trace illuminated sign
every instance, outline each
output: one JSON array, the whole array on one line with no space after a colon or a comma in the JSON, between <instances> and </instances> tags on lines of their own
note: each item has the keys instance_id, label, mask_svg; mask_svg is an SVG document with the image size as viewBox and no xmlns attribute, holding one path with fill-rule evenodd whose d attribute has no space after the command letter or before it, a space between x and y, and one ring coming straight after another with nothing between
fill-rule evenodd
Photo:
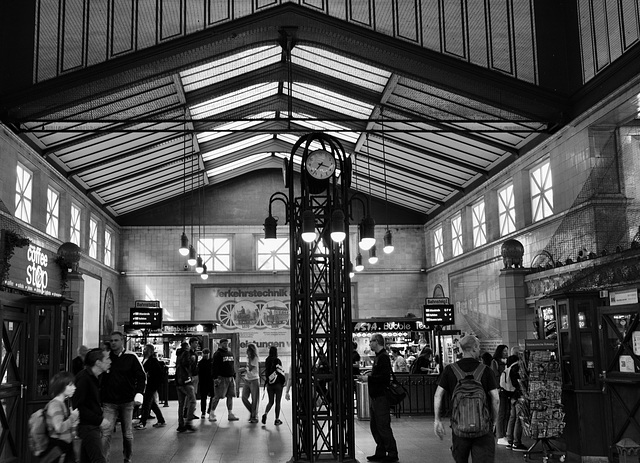
<instances>
[{"instance_id":1,"label":"illuminated sign","mask_svg":"<svg viewBox=\"0 0 640 463\"><path fill-rule=\"evenodd\" d=\"M395 332L418 331L424 331L430 327L425 326L419 319L411 320L400 320L394 321L375 319L369 320L353 321L353 333L362 332L366 333L383 332Z\"/></svg>"},{"instance_id":2,"label":"illuminated sign","mask_svg":"<svg viewBox=\"0 0 640 463\"><path fill-rule=\"evenodd\" d=\"M423 307L423 323L427 326L432 327L438 325L454 325L454 306L451 304L432 305L426 304Z\"/></svg>"},{"instance_id":3,"label":"illuminated sign","mask_svg":"<svg viewBox=\"0 0 640 463\"><path fill-rule=\"evenodd\" d=\"M61 291L61 269L54 262L56 254L49 251L37 245L31 244L23 248L16 248L10 262L9 274L4 284L9 287L28 292L48 296L62 296Z\"/></svg>"},{"instance_id":4,"label":"illuminated sign","mask_svg":"<svg viewBox=\"0 0 640 463\"><path fill-rule=\"evenodd\" d=\"M162 323L162 308L150 308L146 309L134 308L130 308L130 323L131 329L137 330L146 329L154 330L160 328Z\"/></svg>"},{"instance_id":5,"label":"illuminated sign","mask_svg":"<svg viewBox=\"0 0 640 463\"><path fill-rule=\"evenodd\" d=\"M161 308L160 301L136 300L134 306L135 304L135 308L143 308L141 309L148 308Z\"/></svg>"}]
</instances>

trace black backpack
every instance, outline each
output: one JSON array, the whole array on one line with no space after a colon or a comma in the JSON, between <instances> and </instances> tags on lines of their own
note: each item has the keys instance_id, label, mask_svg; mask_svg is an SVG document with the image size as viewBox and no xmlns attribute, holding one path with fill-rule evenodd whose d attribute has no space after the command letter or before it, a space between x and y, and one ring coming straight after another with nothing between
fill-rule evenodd
<instances>
[{"instance_id":1,"label":"black backpack","mask_svg":"<svg viewBox=\"0 0 640 463\"><path fill-rule=\"evenodd\" d=\"M453 432L459 437L472 438L480 437L488 434L491 430L491 414L489 410L487 394L482 385L481 379L486 365L481 364L472 372L463 372L457 363L452 363L451 367L458 380L452 394L452 407L451 424Z\"/></svg>"}]
</instances>

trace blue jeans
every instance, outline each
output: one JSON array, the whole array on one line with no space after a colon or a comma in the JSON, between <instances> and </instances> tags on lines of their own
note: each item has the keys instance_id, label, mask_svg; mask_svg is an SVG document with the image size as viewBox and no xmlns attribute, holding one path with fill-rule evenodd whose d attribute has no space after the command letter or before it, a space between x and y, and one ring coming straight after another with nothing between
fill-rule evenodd
<instances>
[{"instance_id":1,"label":"blue jeans","mask_svg":"<svg viewBox=\"0 0 640 463\"><path fill-rule=\"evenodd\" d=\"M80 463L105 463L106 461L103 453L102 432L99 426L87 425L79 424L77 430L78 436L81 440L81 452Z\"/></svg>"},{"instance_id":2,"label":"blue jeans","mask_svg":"<svg viewBox=\"0 0 640 463\"><path fill-rule=\"evenodd\" d=\"M178 423L181 428L188 424L192 424L192 416L194 415L196 407L196 399L195 388L190 383L189 385L177 386L178 404Z\"/></svg>"},{"instance_id":3,"label":"blue jeans","mask_svg":"<svg viewBox=\"0 0 640 463\"><path fill-rule=\"evenodd\" d=\"M452 454L456 463L468 463L470 454L473 462L492 463L495 461L495 438L493 433L490 432L484 436L473 438L460 437L452 433Z\"/></svg>"},{"instance_id":4,"label":"blue jeans","mask_svg":"<svg viewBox=\"0 0 640 463\"><path fill-rule=\"evenodd\" d=\"M375 454L379 456L385 455L397 457L398 453L397 444L391 428L390 405L385 395L377 397L370 397L370 429L376 445Z\"/></svg>"},{"instance_id":5,"label":"blue jeans","mask_svg":"<svg viewBox=\"0 0 640 463\"><path fill-rule=\"evenodd\" d=\"M254 380L245 380L243 387L242 397L242 401L245 406L250 412L250 419L257 419L258 415L259 397L259 378ZM249 401L249 397L251 397L251 401Z\"/></svg>"},{"instance_id":6,"label":"blue jeans","mask_svg":"<svg viewBox=\"0 0 640 463\"><path fill-rule=\"evenodd\" d=\"M496 432L497 438L505 437L507 429L509 419L510 415L510 398L502 391L500 391L499 396L499 409Z\"/></svg>"},{"instance_id":7,"label":"blue jeans","mask_svg":"<svg viewBox=\"0 0 640 463\"><path fill-rule=\"evenodd\" d=\"M123 454L125 463L131 462L133 443L133 427L132 422L134 403L133 401L120 404L103 403L103 414L110 424L103 430L102 442L106 463L110 462L110 450L111 438L115 425L118 416L121 422L121 427L123 439Z\"/></svg>"},{"instance_id":8,"label":"blue jeans","mask_svg":"<svg viewBox=\"0 0 640 463\"><path fill-rule=\"evenodd\" d=\"M517 400L511 398L511 409L506 436L510 444L515 444L517 445L522 443L522 426L520 418L517 415L516 406Z\"/></svg>"}]
</instances>

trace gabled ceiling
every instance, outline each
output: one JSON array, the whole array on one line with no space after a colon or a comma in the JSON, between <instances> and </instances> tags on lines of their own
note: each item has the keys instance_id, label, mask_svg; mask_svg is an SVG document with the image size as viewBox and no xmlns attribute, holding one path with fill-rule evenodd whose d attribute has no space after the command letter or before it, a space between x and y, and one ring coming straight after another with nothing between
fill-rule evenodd
<instances>
[{"instance_id":1,"label":"gabled ceiling","mask_svg":"<svg viewBox=\"0 0 640 463\"><path fill-rule=\"evenodd\" d=\"M275 8L267 15L242 19L199 33L35 85L30 90L4 99L4 120L57 169L115 219L206 185L220 183L259 169L279 167L301 134L311 131L326 131L339 138L348 154L355 157L353 189L425 215L434 214L511 163L526 147L537 143L563 123L562 115L567 112L568 99L535 85L427 50L418 50L402 42L288 4ZM295 155L294 162L299 170L300 159ZM228 37L243 36L236 43ZM366 47L353 46L355 42L366 43Z\"/></svg>"}]
</instances>

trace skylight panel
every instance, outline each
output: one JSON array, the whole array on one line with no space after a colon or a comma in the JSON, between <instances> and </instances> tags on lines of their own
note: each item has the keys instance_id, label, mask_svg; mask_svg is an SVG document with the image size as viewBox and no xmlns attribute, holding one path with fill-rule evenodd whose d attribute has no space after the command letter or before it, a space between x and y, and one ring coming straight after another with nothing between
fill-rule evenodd
<instances>
[{"instance_id":1,"label":"skylight panel","mask_svg":"<svg viewBox=\"0 0 640 463\"><path fill-rule=\"evenodd\" d=\"M359 132L351 131L344 131L349 129L349 128L333 122L318 120L297 120L296 124L309 128L314 131L321 131L346 141L356 143L359 137ZM298 119L308 119L313 117L311 116L300 113L293 113L291 117Z\"/></svg>"},{"instance_id":2,"label":"skylight panel","mask_svg":"<svg viewBox=\"0 0 640 463\"><path fill-rule=\"evenodd\" d=\"M323 107L330 108L349 117L354 117L360 119L367 119L372 112L374 106L313 85L296 83L293 87L293 96L298 99Z\"/></svg>"},{"instance_id":3,"label":"skylight panel","mask_svg":"<svg viewBox=\"0 0 640 463\"><path fill-rule=\"evenodd\" d=\"M218 97L191 107L190 108L192 119L203 119L252 103L276 94L278 82L254 85Z\"/></svg>"},{"instance_id":4,"label":"skylight panel","mask_svg":"<svg viewBox=\"0 0 640 463\"><path fill-rule=\"evenodd\" d=\"M262 134L245 139L202 154L202 157L204 162L216 159L232 153L264 142L273 138L271 134Z\"/></svg>"},{"instance_id":5,"label":"skylight panel","mask_svg":"<svg viewBox=\"0 0 640 463\"><path fill-rule=\"evenodd\" d=\"M292 51L292 62L304 67L324 74L377 92L382 93L388 80L391 76L390 72L369 65L319 48L300 45L295 47Z\"/></svg>"},{"instance_id":6,"label":"skylight panel","mask_svg":"<svg viewBox=\"0 0 640 463\"><path fill-rule=\"evenodd\" d=\"M237 169L256 162L271 156L271 153L261 153L252 155L233 162L228 163L224 165L207 171L207 174L210 178L227 172L232 170Z\"/></svg>"},{"instance_id":7,"label":"skylight panel","mask_svg":"<svg viewBox=\"0 0 640 463\"><path fill-rule=\"evenodd\" d=\"M216 60L206 64L189 69L180 73L180 75L185 92L189 92L210 85L233 78L248 72L276 63L280 61L281 49L280 45L270 46L258 47Z\"/></svg>"},{"instance_id":8,"label":"skylight panel","mask_svg":"<svg viewBox=\"0 0 640 463\"><path fill-rule=\"evenodd\" d=\"M264 119L272 119L276 116L274 111L267 111L269 112L264 112L251 116L250 119L256 119L254 120L250 120L234 121L217 126L215 131L210 131L199 133L197 136L199 143L202 143L213 140L232 133L236 131L239 131L253 127L264 122Z\"/></svg>"}]
</instances>

